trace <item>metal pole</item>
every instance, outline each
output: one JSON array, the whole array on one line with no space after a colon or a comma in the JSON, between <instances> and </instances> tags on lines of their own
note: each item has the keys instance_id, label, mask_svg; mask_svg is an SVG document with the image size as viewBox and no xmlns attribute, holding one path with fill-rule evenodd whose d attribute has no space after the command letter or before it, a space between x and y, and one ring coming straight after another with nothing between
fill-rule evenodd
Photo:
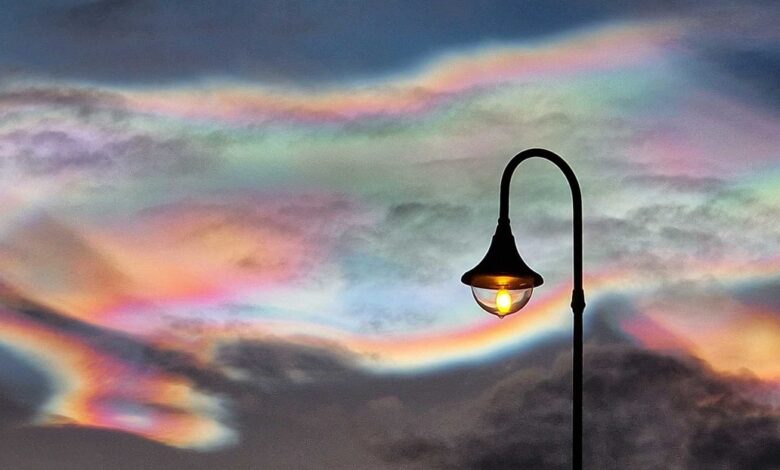
<instances>
[{"instance_id":1,"label":"metal pole","mask_svg":"<svg viewBox=\"0 0 780 470\"><path fill-rule=\"evenodd\" d=\"M573 291L572 302L572 308L574 316L573 321L573 417L572 440L572 467L576 470L581 470L583 465L582 461L583 417L583 313L585 305L583 290Z\"/></svg>"},{"instance_id":2,"label":"metal pole","mask_svg":"<svg viewBox=\"0 0 780 470\"><path fill-rule=\"evenodd\" d=\"M512 175L517 166L523 161L530 158L537 157L550 161L558 167L564 174L569 184L572 193L573 215L573 289L571 306L573 313L573 386L572 394L573 404L572 447L572 469L577 470L582 470L583 408L583 314L585 307L585 302L583 286L582 247L582 204L581 191L576 177L572 169L560 156L546 149L535 148L525 150L512 158L505 169L501 180L500 197L499 223L509 224L509 189Z\"/></svg>"}]
</instances>

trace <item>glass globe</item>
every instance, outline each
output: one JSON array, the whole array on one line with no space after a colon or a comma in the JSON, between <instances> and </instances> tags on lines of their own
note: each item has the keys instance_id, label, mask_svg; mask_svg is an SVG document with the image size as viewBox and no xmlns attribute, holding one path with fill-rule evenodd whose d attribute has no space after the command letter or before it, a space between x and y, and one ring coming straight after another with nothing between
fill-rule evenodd
<instances>
[{"instance_id":1,"label":"glass globe","mask_svg":"<svg viewBox=\"0 0 780 470\"><path fill-rule=\"evenodd\" d=\"M502 318L507 315L517 312L527 304L531 297L533 288L519 289L505 289L507 288L494 289L480 288L472 286L472 293L475 299L481 308L490 313Z\"/></svg>"}]
</instances>

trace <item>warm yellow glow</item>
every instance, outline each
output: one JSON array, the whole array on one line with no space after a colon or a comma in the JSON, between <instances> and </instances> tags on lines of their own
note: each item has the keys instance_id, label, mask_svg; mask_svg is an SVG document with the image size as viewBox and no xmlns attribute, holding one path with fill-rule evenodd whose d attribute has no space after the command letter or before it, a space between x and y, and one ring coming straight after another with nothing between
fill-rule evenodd
<instances>
[{"instance_id":1,"label":"warm yellow glow","mask_svg":"<svg viewBox=\"0 0 780 470\"><path fill-rule=\"evenodd\" d=\"M499 289L496 295L496 306L500 314L505 314L509 313L512 305L512 297L510 293L505 289Z\"/></svg>"}]
</instances>

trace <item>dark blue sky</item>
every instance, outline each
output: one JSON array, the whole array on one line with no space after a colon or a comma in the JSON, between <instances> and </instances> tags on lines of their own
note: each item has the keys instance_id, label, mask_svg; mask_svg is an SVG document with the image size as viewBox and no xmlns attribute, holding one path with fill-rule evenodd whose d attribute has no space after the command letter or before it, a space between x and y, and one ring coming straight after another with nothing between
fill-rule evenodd
<instances>
[{"instance_id":1,"label":"dark blue sky","mask_svg":"<svg viewBox=\"0 0 780 470\"><path fill-rule=\"evenodd\" d=\"M776 77L780 74L780 58L777 35L772 33L778 14L771 2L759 0L745 4L691 1L646 2L589 0L570 2L564 0L492 1L447 0L391 1L364 0L326 1L147 0L43 1L20 2L0 0L0 78L5 74L115 84L160 84L218 78L225 78L289 85L317 85L374 78L410 69L437 55L461 48L496 42L528 42L615 21L678 17L690 23L689 49L702 59L690 75L699 76L703 86L715 86L776 111L780 102Z\"/></svg>"},{"instance_id":2,"label":"dark blue sky","mask_svg":"<svg viewBox=\"0 0 780 470\"><path fill-rule=\"evenodd\" d=\"M0 20L0 62L28 73L110 82L156 82L225 75L266 81L306 83L370 77L409 67L442 51L494 41L530 40L610 20L623 15L618 8L591 1L575 2L552 0L475 2L466 0L380 1L271 1L265 2L201 0L189 1L109 0L88 2L3 2Z\"/></svg>"}]
</instances>

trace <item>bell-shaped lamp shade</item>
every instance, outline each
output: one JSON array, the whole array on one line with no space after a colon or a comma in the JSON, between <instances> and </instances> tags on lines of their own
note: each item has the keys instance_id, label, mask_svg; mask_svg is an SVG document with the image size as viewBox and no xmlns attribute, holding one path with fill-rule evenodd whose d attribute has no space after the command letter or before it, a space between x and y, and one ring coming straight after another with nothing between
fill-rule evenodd
<instances>
[{"instance_id":1,"label":"bell-shaped lamp shade","mask_svg":"<svg viewBox=\"0 0 780 470\"><path fill-rule=\"evenodd\" d=\"M526 305L530 299L534 288L543 284L543 278L527 266L518 253L510 228L508 224L499 224L487 253L481 262L474 268L462 276L462 282L470 286L474 297L477 302L484 310L501 318L505 316L518 311Z\"/></svg>"}]
</instances>

